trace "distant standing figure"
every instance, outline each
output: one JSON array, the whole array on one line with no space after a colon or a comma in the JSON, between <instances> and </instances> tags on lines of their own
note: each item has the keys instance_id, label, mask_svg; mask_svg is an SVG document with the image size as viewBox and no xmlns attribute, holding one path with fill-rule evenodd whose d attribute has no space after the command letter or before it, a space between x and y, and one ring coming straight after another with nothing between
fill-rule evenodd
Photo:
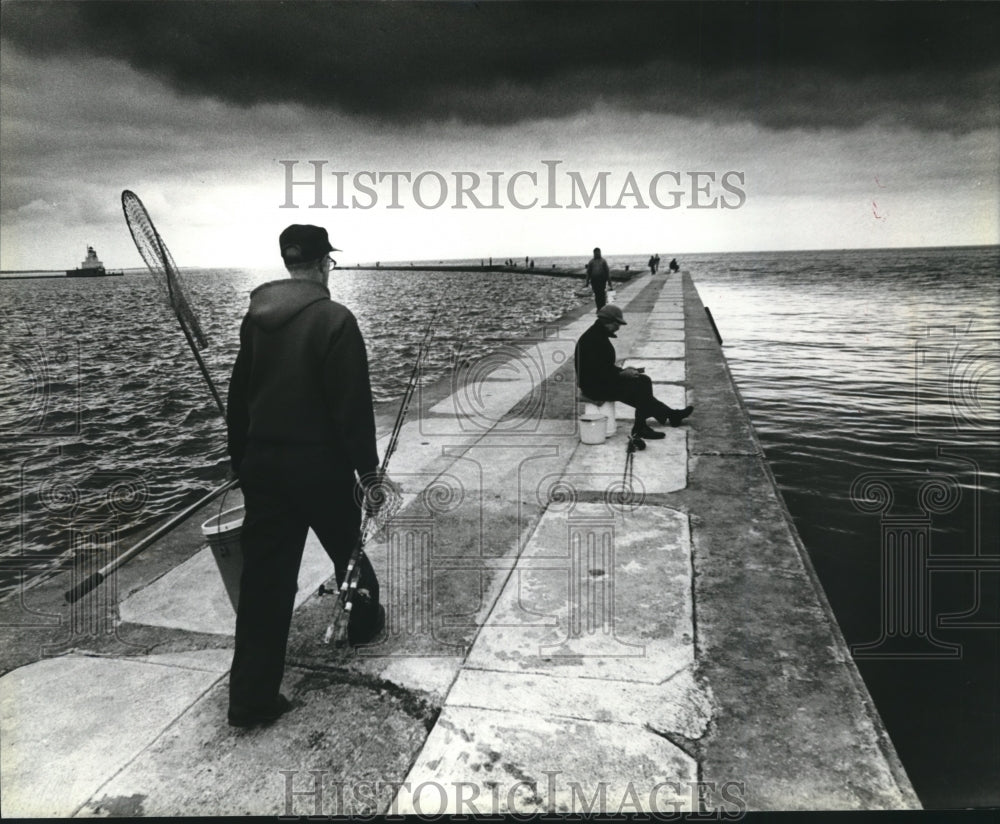
<instances>
[{"instance_id":1,"label":"distant standing figure","mask_svg":"<svg viewBox=\"0 0 1000 824\"><path fill-rule=\"evenodd\" d=\"M586 281L585 286L591 286L594 292L596 308L600 309L607 303L607 290L610 274L608 265L601 252L600 247L595 247L593 251L593 257L586 266Z\"/></svg>"},{"instance_id":2,"label":"distant standing figure","mask_svg":"<svg viewBox=\"0 0 1000 824\"><path fill-rule=\"evenodd\" d=\"M672 272L678 272L680 267L675 257L670 263L669 267Z\"/></svg>"},{"instance_id":3,"label":"distant standing figure","mask_svg":"<svg viewBox=\"0 0 1000 824\"><path fill-rule=\"evenodd\" d=\"M655 273L655 257L651 256L647 264L651 275Z\"/></svg>"},{"instance_id":4,"label":"distant standing figure","mask_svg":"<svg viewBox=\"0 0 1000 824\"><path fill-rule=\"evenodd\" d=\"M658 270L660 263L660 257L657 253L654 257L654 273L658 272Z\"/></svg>"}]
</instances>

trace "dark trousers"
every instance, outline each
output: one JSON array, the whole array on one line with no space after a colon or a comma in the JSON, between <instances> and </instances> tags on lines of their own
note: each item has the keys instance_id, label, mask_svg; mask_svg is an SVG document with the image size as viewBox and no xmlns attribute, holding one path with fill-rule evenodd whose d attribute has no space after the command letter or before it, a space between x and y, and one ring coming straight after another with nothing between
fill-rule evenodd
<instances>
[{"instance_id":1,"label":"dark trousers","mask_svg":"<svg viewBox=\"0 0 1000 824\"><path fill-rule=\"evenodd\" d=\"M614 389L613 400L622 402L635 408L635 426L641 426L650 417L655 418L661 425L665 424L672 409L668 406L654 397L651 378L643 373L633 377L620 376Z\"/></svg>"},{"instance_id":2,"label":"dark trousers","mask_svg":"<svg viewBox=\"0 0 1000 824\"><path fill-rule=\"evenodd\" d=\"M607 289L608 283L605 281L593 281L591 284L594 292L596 308L599 310L601 308L607 303Z\"/></svg>"},{"instance_id":3,"label":"dark trousers","mask_svg":"<svg viewBox=\"0 0 1000 824\"><path fill-rule=\"evenodd\" d=\"M315 447L250 443L239 473L246 511L241 537L243 567L235 637L235 649L230 678L230 709L249 711L269 707L279 694L300 565L308 529L313 529L335 566L338 584L343 581L347 563L359 536L361 505L353 471L338 463L336 456ZM378 603L378 584L373 568L365 556L360 567L359 588L367 588Z\"/></svg>"}]
</instances>

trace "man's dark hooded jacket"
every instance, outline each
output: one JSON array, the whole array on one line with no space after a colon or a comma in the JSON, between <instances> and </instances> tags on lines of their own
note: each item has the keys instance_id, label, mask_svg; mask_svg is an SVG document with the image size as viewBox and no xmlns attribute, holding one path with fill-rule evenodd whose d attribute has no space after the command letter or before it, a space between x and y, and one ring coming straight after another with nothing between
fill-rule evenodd
<instances>
[{"instance_id":1,"label":"man's dark hooded jacket","mask_svg":"<svg viewBox=\"0 0 1000 824\"><path fill-rule=\"evenodd\" d=\"M234 470L238 472L249 441L325 446L343 460L343 466L364 475L378 469L373 406L365 344L354 315L342 305L331 300L327 287L309 280L291 279L267 283L252 291L250 308L241 325L239 350L228 394L228 428L229 452Z\"/></svg>"}]
</instances>

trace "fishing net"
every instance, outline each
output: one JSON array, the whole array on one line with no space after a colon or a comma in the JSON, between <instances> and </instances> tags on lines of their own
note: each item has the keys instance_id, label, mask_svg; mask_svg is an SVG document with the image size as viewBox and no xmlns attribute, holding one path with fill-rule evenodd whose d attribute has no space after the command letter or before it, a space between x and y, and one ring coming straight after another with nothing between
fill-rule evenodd
<instances>
[{"instance_id":1,"label":"fishing net","mask_svg":"<svg viewBox=\"0 0 1000 824\"><path fill-rule=\"evenodd\" d=\"M139 252L168 303L177 316L181 325L191 336L200 350L208 346L208 341L186 296L178 268L139 197L129 190L122 192L122 206L129 229Z\"/></svg>"},{"instance_id":2,"label":"fishing net","mask_svg":"<svg viewBox=\"0 0 1000 824\"><path fill-rule=\"evenodd\" d=\"M226 416L225 407L199 351L208 345L208 341L185 294L179 270L140 199L132 191L126 190L122 194L122 205L127 224L139 252L176 316L202 374L211 392L222 417Z\"/></svg>"}]
</instances>

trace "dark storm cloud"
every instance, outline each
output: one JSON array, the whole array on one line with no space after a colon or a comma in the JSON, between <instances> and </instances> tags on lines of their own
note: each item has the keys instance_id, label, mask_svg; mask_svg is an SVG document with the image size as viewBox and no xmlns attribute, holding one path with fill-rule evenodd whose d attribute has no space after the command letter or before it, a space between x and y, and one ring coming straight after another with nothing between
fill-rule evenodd
<instances>
[{"instance_id":1,"label":"dark storm cloud","mask_svg":"<svg viewBox=\"0 0 1000 824\"><path fill-rule=\"evenodd\" d=\"M958 132L997 125L999 10L996 3L595 3L381 3L125 2L50 3L6 2L3 7L3 38L34 54L85 52L121 58L185 94L211 97L242 105L289 102L404 122L452 117L469 122L496 123L570 114L602 101L634 110L728 119L743 118L775 128L850 127L880 119L925 129Z\"/></svg>"}]
</instances>

